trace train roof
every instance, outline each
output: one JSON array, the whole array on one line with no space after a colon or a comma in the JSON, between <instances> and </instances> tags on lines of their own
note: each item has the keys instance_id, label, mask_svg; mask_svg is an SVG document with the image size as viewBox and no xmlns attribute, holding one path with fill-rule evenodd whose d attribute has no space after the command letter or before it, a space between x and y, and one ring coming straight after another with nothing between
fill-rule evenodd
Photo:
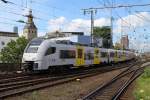
<instances>
[{"instance_id":1,"label":"train roof","mask_svg":"<svg viewBox=\"0 0 150 100\"><path fill-rule=\"evenodd\" d=\"M70 37L66 37L54 38L49 38L41 37L37 37L39 38L35 38L32 40L30 41L36 41L33 43L36 43L41 42L46 40L47 41L51 42L55 44L60 44L69 45L72 46L70 45L74 46L72 45L77 45L89 47L95 47L97 46L91 46L90 44L88 45L82 44L75 42L70 41ZM119 50L107 48L97 47L99 48L104 49L102 50L107 49L109 51L115 52L113 51L127 52L131 52L133 51L125 50Z\"/></svg>"}]
</instances>

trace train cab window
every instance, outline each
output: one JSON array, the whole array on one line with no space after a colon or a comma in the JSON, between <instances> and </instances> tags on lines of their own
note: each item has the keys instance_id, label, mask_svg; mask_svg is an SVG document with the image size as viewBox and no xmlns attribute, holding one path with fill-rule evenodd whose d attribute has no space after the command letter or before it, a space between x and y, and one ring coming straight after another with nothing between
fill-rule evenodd
<instances>
[{"instance_id":1,"label":"train cab window","mask_svg":"<svg viewBox=\"0 0 150 100\"><path fill-rule=\"evenodd\" d=\"M33 39L30 43L29 45L32 46L38 46L45 40L42 38L35 38L37 39Z\"/></svg>"},{"instance_id":2,"label":"train cab window","mask_svg":"<svg viewBox=\"0 0 150 100\"><path fill-rule=\"evenodd\" d=\"M27 48L29 49L26 50L26 53L37 53L38 49L38 47L31 46Z\"/></svg>"},{"instance_id":3,"label":"train cab window","mask_svg":"<svg viewBox=\"0 0 150 100\"><path fill-rule=\"evenodd\" d=\"M55 47L52 47L48 48L48 49L45 54L45 55L49 55L55 53L56 52L56 48Z\"/></svg>"},{"instance_id":4,"label":"train cab window","mask_svg":"<svg viewBox=\"0 0 150 100\"><path fill-rule=\"evenodd\" d=\"M25 52L28 53L37 53L38 49L40 45L40 44L45 40L41 38L38 38L31 40L27 47L26 46Z\"/></svg>"}]
</instances>

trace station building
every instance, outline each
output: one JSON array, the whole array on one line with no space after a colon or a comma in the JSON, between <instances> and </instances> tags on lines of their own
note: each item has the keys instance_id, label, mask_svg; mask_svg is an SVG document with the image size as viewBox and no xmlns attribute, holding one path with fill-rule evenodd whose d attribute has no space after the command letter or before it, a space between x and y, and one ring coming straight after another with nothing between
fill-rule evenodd
<instances>
[{"instance_id":1,"label":"station building","mask_svg":"<svg viewBox=\"0 0 150 100\"><path fill-rule=\"evenodd\" d=\"M0 31L0 51L1 53L1 49L5 47L9 41L10 42L12 40L16 40L18 37L18 33L14 32L8 32Z\"/></svg>"}]
</instances>

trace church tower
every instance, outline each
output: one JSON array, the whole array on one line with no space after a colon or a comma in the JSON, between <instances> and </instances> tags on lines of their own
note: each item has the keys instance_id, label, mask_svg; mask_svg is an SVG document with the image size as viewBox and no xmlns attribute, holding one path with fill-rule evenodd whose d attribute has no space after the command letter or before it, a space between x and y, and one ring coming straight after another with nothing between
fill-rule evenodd
<instances>
[{"instance_id":1,"label":"church tower","mask_svg":"<svg viewBox=\"0 0 150 100\"><path fill-rule=\"evenodd\" d=\"M27 15L28 21L27 20L25 27L24 25L23 34L25 37L25 38L29 40L29 41L34 38L37 37L37 28L34 23L33 20L32 10L30 8L29 15Z\"/></svg>"}]
</instances>

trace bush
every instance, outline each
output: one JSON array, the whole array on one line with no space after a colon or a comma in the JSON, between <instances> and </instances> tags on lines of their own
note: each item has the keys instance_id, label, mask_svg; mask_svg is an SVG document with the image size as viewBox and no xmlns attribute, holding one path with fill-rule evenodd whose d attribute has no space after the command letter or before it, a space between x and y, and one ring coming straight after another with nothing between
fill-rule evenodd
<instances>
[{"instance_id":1,"label":"bush","mask_svg":"<svg viewBox=\"0 0 150 100\"><path fill-rule=\"evenodd\" d=\"M147 68L146 68L142 76L140 76L136 82L137 86L136 84L136 90L135 88L134 95L136 100L150 100L150 67L149 67Z\"/></svg>"},{"instance_id":2,"label":"bush","mask_svg":"<svg viewBox=\"0 0 150 100\"><path fill-rule=\"evenodd\" d=\"M150 78L150 68L147 68L142 76L142 78Z\"/></svg>"}]
</instances>

